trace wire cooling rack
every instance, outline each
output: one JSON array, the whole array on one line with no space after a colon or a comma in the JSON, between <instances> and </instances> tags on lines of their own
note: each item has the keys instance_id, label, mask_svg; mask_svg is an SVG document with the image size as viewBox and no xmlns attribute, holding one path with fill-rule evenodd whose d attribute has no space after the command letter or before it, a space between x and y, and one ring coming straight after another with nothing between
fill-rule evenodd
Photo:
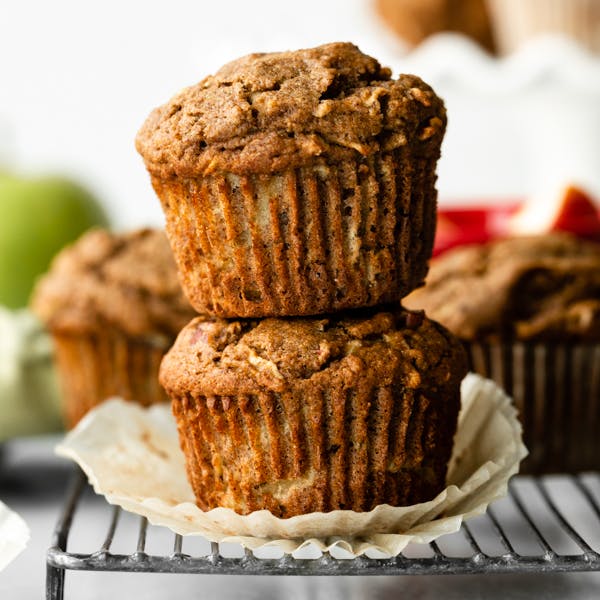
<instances>
[{"instance_id":1,"label":"wire cooling rack","mask_svg":"<svg viewBox=\"0 0 600 600\"><path fill-rule=\"evenodd\" d=\"M204 552L184 552L193 538L183 538L158 527L150 526L145 518L138 516L137 538L128 540L130 553L112 553L111 548L124 516L132 517L118 507L106 505L108 526L101 546L91 554L67 550L69 534L80 513L86 513L81 499L88 487L83 472L77 471L67 497L63 512L56 525L51 547L47 553L47 600L63 600L65 575L68 570L204 574L289 575L413 575L588 571L600 571L600 474L592 473L575 476L515 477L511 482L508 496L492 505L485 514L464 523L459 533L440 538L430 544L410 547L396 558L367 557L349 558L336 549L311 557L293 554L269 558L269 553L239 549L238 556L227 556L222 545L206 542ZM147 553L147 540L150 529L161 529L163 540L169 540L160 554Z\"/></svg>"}]
</instances>

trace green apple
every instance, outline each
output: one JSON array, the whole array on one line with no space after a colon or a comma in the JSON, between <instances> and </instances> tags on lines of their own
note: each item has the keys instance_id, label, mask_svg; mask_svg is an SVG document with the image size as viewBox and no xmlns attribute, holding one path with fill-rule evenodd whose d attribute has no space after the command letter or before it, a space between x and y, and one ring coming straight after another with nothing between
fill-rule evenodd
<instances>
[{"instance_id":1,"label":"green apple","mask_svg":"<svg viewBox=\"0 0 600 600\"><path fill-rule=\"evenodd\" d=\"M62 247L78 238L83 232L93 226L108 226L106 214L96 199L84 188L70 180L59 177L48 177L26 178L12 174L0 173L0 304L12 308L18 308L26 305L37 277L46 271L52 258Z\"/></svg>"}]
</instances>

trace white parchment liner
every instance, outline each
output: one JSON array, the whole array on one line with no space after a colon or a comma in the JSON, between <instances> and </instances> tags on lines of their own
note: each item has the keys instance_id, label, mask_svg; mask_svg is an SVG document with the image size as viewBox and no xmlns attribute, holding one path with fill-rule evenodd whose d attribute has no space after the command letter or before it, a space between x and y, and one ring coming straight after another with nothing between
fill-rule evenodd
<instances>
[{"instance_id":1,"label":"white parchment liner","mask_svg":"<svg viewBox=\"0 0 600 600\"><path fill-rule=\"evenodd\" d=\"M30 536L29 528L22 518L16 513L8 508L4 503L0 501L0 572L15 558L24 550L29 540Z\"/></svg>"},{"instance_id":2,"label":"white parchment liner","mask_svg":"<svg viewBox=\"0 0 600 600\"><path fill-rule=\"evenodd\" d=\"M462 383L462 406L448 476L448 487L431 501L406 507L379 506L367 513L342 510L279 519L264 509L242 517L230 509L218 508L204 513L194 503L194 496L186 478L184 458L180 450L175 423L168 405L154 406L148 409L117 399L109 400L89 413L56 449L57 454L75 460L87 475L96 492L105 496L109 502L146 517L152 524L165 526L182 535L201 535L211 541L237 543L252 549L266 545L277 546L288 554L312 542L323 550L337 545L357 556L370 549L396 556L409 543L427 543L442 535L458 531L463 519L483 513L490 502L506 494L508 481L528 452L522 442L521 427L510 399L491 381L470 373Z\"/></svg>"}]
</instances>

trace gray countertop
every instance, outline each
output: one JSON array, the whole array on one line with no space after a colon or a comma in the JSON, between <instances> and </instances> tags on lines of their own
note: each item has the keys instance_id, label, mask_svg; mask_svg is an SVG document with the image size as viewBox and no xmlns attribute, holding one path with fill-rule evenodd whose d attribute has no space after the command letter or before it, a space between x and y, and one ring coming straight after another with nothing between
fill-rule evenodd
<instances>
[{"instance_id":1,"label":"gray countertop","mask_svg":"<svg viewBox=\"0 0 600 600\"><path fill-rule=\"evenodd\" d=\"M513 599L528 598L555 600L590 600L600 598L600 573L547 574L541 575L496 575L365 577L295 577L135 574L96 572L67 572L65 600L116 599L120 598L149 600L170 598L269 599L273 598L350 599L389 599L400 597L426 599L434 598L457 599ZM31 539L26 550L0 574L0 599L21 600L44 598L45 580L45 555L55 523L62 507L68 483L73 471L70 464L52 455L55 437L13 441L5 446L0 473L0 498L26 520L31 530ZM90 494L85 496L85 520L74 533L78 545L95 548L106 529L107 510L103 500ZM118 529L126 536L137 536L137 520L124 518Z\"/></svg>"}]
</instances>

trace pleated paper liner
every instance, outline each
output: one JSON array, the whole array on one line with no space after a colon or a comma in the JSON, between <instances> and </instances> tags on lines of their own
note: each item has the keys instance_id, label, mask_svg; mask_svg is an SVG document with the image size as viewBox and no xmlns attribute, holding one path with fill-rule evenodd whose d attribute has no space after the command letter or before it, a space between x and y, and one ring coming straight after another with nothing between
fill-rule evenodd
<instances>
[{"instance_id":1,"label":"pleated paper liner","mask_svg":"<svg viewBox=\"0 0 600 600\"><path fill-rule=\"evenodd\" d=\"M168 402L168 398L158 382L158 375L161 359L170 346L166 341L134 339L116 332L107 331L96 334L79 334L75 335L53 332L53 337L61 387L63 392L63 413L66 426L71 429L88 411L108 397L117 395L127 399L133 399L143 405Z\"/></svg>"},{"instance_id":2,"label":"pleated paper liner","mask_svg":"<svg viewBox=\"0 0 600 600\"><path fill-rule=\"evenodd\" d=\"M406 148L361 160L299 168L268 175L217 174L197 179L152 179L153 185L167 217L167 231L180 272L182 285L191 303L198 312L224 317L296 316L327 313L397 301L421 284L426 273L435 229L435 159L413 156Z\"/></svg>"},{"instance_id":3,"label":"pleated paper liner","mask_svg":"<svg viewBox=\"0 0 600 600\"><path fill-rule=\"evenodd\" d=\"M277 518L264 509L243 516L223 507L204 512L196 506L192 489L186 477L184 457L180 449L175 422L167 406L155 406L148 409L116 399L108 401L88 414L57 448L58 454L75 460L86 473L96 492L105 496L109 502L147 517L151 523L165 526L182 535L201 535L212 541L234 542L253 549L269 544L289 553L311 542L324 549L338 545L357 556L372 548L390 555L397 555L411 542L426 543L442 535L457 531L464 519L483 513L490 502L506 494L508 481L527 452L521 441L521 427L510 399L492 382L471 374L462 382L462 407L445 489L429 502L397 508L383 503L367 513L345 510L311 513L286 519Z\"/></svg>"},{"instance_id":4,"label":"pleated paper liner","mask_svg":"<svg viewBox=\"0 0 600 600\"><path fill-rule=\"evenodd\" d=\"M495 381L513 397L523 425L525 443L530 453L521 470L526 473L575 472L600 469L600 344L566 344L504 343L482 344L467 344L471 369Z\"/></svg>"},{"instance_id":5,"label":"pleated paper liner","mask_svg":"<svg viewBox=\"0 0 600 600\"><path fill-rule=\"evenodd\" d=\"M245 514L263 507L279 517L289 517L310 512L344 509L368 511L385 501L395 505L407 505L433 498L445 487L446 467L450 457L455 425L460 403L458 389L447 396L441 390L433 399L418 391L406 391L395 398L391 386L377 387L370 381L364 380L350 388L314 382L306 393L293 389L227 396L172 397L172 408L178 425L190 480L198 505L204 510L225 506Z\"/></svg>"}]
</instances>

